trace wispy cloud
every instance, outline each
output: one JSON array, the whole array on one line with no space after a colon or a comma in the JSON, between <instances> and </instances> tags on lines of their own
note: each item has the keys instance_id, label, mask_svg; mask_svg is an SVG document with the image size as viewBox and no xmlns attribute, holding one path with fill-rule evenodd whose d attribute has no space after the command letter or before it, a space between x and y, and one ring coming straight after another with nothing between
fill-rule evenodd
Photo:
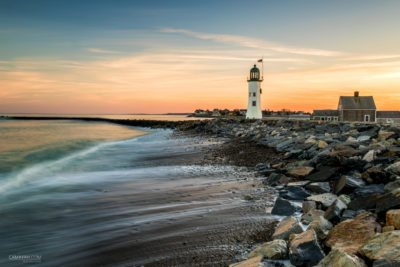
<instances>
[{"instance_id":1,"label":"wispy cloud","mask_svg":"<svg viewBox=\"0 0 400 267\"><path fill-rule=\"evenodd\" d=\"M270 50L282 53L296 54L301 55L318 56L331 57L344 55L344 53L337 51L319 49L309 48L304 48L278 44L268 41L239 35L217 34L204 33L189 31L191 30L181 29L165 28L160 31L166 33L180 33L197 38L207 40L211 40L223 43L228 43L238 45L244 47L250 48Z\"/></svg>"},{"instance_id":2,"label":"wispy cloud","mask_svg":"<svg viewBox=\"0 0 400 267\"><path fill-rule=\"evenodd\" d=\"M120 52L118 51L108 50L96 48L88 48L87 50L90 52L95 53L110 54L119 54Z\"/></svg>"},{"instance_id":3,"label":"wispy cloud","mask_svg":"<svg viewBox=\"0 0 400 267\"><path fill-rule=\"evenodd\" d=\"M400 58L400 54L394 54L392 55L368 55L352 57L344 58L344 60L355 61L365 61L378 60L393 59Z\"/></svg>"}]
</instances>

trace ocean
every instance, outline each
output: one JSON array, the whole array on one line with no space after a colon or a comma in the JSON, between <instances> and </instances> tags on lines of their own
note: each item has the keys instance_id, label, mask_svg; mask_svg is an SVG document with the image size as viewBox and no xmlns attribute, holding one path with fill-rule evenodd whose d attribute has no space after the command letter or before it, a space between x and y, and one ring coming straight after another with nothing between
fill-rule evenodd
<instances>
[{"instance_id":1,"label":"ocean","mask_svg":"<svg viewBox=\"0 0 400 267\"><path fill-rule=\"evenodd\" d=\"M230 166L214 166L198 164L201 154L212 143L207 140L185 137L176 138L170 130L153 130L129 127L100 122L85 122L77 120L53 120L45 121L0 119L0 241L0 266L18 266L28 262L37 263L41 266L138 266L163 262L166 266L186 262L199 247L205 247L217 255L224 253L232 257L227 251L239 249L226 246L227 241L214 242L209 235L224 235L229 225L238 227L250 220L253 224L264 221L268 216L263 212L256 212L244 218L238 218L237 214L243 214L251 206L240 193L255 190L250 184L257 178L246 170ZM183 259L181 253L189 253Z\"/></svg>"}]
</instances>

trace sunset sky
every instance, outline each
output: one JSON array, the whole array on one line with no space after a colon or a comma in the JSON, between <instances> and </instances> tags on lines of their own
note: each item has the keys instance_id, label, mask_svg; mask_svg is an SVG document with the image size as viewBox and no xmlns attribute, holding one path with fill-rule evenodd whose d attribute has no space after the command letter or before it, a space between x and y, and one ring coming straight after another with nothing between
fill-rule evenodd
<instances>
[{"instance_id":1,"label":"sunset sky","mask_svg":"<svg viewBox=\"0 0 400 267\"><path fill-rule=\"evenodd\" d=\"M230 108L247 108L247 78L249 70L258 58L264 57L264 76L262 102L263 109L285 109L310 111L323 108L336 109L339 95L352 95L356 89L362 95L373 95L379 110L400 110L400 1L348 0L323 1L317 0L213 1L128 1L0 0L0 113L95 113L99 114L189 112L197 109Z\"/></svg>"}]
</instances>

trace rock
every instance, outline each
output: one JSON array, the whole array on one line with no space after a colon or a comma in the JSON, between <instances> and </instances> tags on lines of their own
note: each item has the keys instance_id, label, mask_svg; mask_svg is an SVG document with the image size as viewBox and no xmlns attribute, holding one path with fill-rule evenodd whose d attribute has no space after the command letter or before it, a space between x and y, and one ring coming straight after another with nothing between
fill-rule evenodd
<instances>
[{"instance_id":1,"label":"rock","mask_svg":"<svg viewBox=\"0 0 400 267\"><path fill-rule=\"evenodd\" d=\"M364 155L363 160L367 162L371 162L374 161L375 157L375 152L374 150L370 150Z\"/></svg>"},{"instance_id":2,"label":"rock","mask_svg":"<svg viewBox=\"0 0 400 267\"><path fill-rule=\"evenodd\" d=\"M400 174L400 161L398 162L396 162L388 166L385 170L389 172L391 172L398 175Z\"/></svg>"},{"instance_id":3,"label":"rock","mask_svg":"<svg viewBox=\"0 0 400 267\"><path fill-rule=\"evenodd\" d=\"M343 192L341 193L351 193L357 188L359 188L365 186L365 182L361 179L356 177L342 175L335 183L334 190L332 191L336 194Z\"/></svg>"},{"instance_id":4,"label":"rock","mask_svg":"<svg viewBox=\"0 0 400 267\"><path fill-rule=\"evenodd\" d=\"M236 263L230 264L229 267L258 267L261 262L263 258L262 256L257 256L250 259Z\"/></svg>"},{"instance_id":5,"label":"rock","mask_svg":"<svg viewBox=\"0 0 400 267\"><path fill-rule=\"evenodd\" d=\"M291 263L296 266L314 266L320 262L323 259L325 255L318 243L317 238L315 231L311 229L304 232L295 236L293 240L290 242L289 249L289 258Z\"/></svg>"},{"instance_id":6,"label":"rock","mask_svg":"<svg viewBox=\"0 0 400 267\"><path fill-rule=\"evenodd\" d=\"M374 261L379 260L387 260L400 261L400 230L395 230L397 231L393 231L377 234L370 239L361 247L358 251L361 255L369 259Z\"/></svg>"},{"instance_id":7,"label":"rock","mask_svg":"<svg viewBox=\"0 0 400 267\"><path fill-rule=\"evenodd\" d=\"M330 187L329 182L315 182L308 184L306 187L306 189L312 192L317 193L329 193L330 191Z\"/></svg>"},{"instance_id":8,"label":"rock","mask_svg":"<svg viewBox=\"0 0 400 267\"><path fill-rule=\"evenodd\" d=\"M263 184L271 186L275 186L287 184L289 182L289 178L287 176L277 173L271 173L267 178L263 180Z\"/></svg>"},{"instance_id":9,"label":"rock","mask_svg":"<svg viewBox=\"0 0 400 267\"><path fill-rule=\"evenodd\" d=\"M382 233L392 231L396 230L395 229L395 227L393 226L384 226L382 229Z\"/></svg>"},{"instance_id":10,"label":"rock","mask_svg":"<svg viewBox=\"0 0 400 267\"><path fill-rule=\"evenodd\" d=\"M270 164L268 163L260 163L255 166L256 171L261 171L265 169L269 169L270 168Z\"/></svg>"},{"instance_id":11,"label":"rock","mask_svg":"<svg viewBox=\"0 0 400 267\"><path fill-rule=\"evenodd\" d=\"M291 234L297 234L303 232L303 230L299 223L299 221L295 218L290 216L286 218L280 222L275 230L274 234L272 236L273 239L279 239L288 240Z\"/></svg>"},{"instance_id":12,"label":"rock","mask_svg":"<svg viewBox=\"0 0 400 267\"><path fill-rule=\"evenodd\" d=\"M363 136L360 136L357 138L357 142L365 142L370 140L371 136L365 135L361 135Z\"/></svg>"},{"instance_id":13,"label":"rock","mask_svg":"<svg viewBox=\"0 0 400 267\"><path fill-rule=\"evenodd\" d=\"M302 205L302 209L303 213L306 213L312 209L315 209L316 207L316 202L314 201L303 201Z\"/></svg>"},{"instance_id":14,"label":"rock","mask_svg":"<svg viewBox=\"0 0 400 267\"><path fill-rule=\"evenodd\" d=\"M383 184L378 184L380 185L372 184L374 185L369 185L355 189L354 194L354 199L352 200L348 206L348 208L353 210L366 209L364 210L371 209L375 209L376 206L379 200L383 195L385 193Z\"/></svg>"},{"instance_id":15,"label":"rock","mask_svg":"<svg viewBox=\"0 0 400 267\"><path fill-rule=\"evenodd\" d=\"M351 136L349 136L346 140L345 142L350 143L358 142L357 141L357 139Z\"/></svg>"},{"instance_id":16,"label":"rock","mask_svg":"<svg viewBox=\"0 0 400 267\"><path fill-rule=\"evenodd\" d=\"M292 186L303 187L310 183L310 181L293 181L295 182L290 182L286 185L288 186Z\"/></svg>"},{"instance_id":17,"label":"rock","mask_svg":"<svg viewBox=\"0 0 400 267\"><path fill-rule=\"evenodd\" d=\"M368 185L355 189L354 193L358 196L368 196L376 194L385 194L384 185L382 184L371 184L373 185Z\"/></svg>"},{"instance_id":18,"label":"rock","mask_svg":"<svg viewBox=\"0 0 400 267\"><path fill-rule=\"evenodd\" d=\"M328 208L337 198L337 196L331 193L325 193L323 194L315 195L307 197L307 200L314 201L321 204L324 208Z\"/></svg>"},{"instance_id":19,"label":"rock","mask_svg":"<svg viewBox=\"0 0 400 267\"><path fill-rule=\"evenodd\" d=\"M386 212L386 225L389 226L393 226L398 230L400 230L400 209L396 209L394 210L390 210Z\"/></svg>"},{"instance_id":20,"label":"rock","mask_svg":"<svg viewBox=\"0 0 400 267\"><path fill-rule=\"evenodd\" d=\"M305 141L304 143L309 144L307 143L315 144L318 142L313 138L315 137L311 136L306 140Z\"/></svg>"},{"instance_id":21,"label":"rock","mask_svg":"<svg viewBox=\"0 0 400 267\"><path fill-rule=\"evenodd\" d=\"M290 216L296 212L296 207L291 203L287 200L284 199L280 197L278 197L275 202L273 209L272 208L271 214L276 215Z\"/></svg>"},{"instance_id":22,"label":"rock","mask_svg":"<svg viewBox=\"0 0 400 267\"><path fill-rule=\"evenodd\" d=\"M378 166L374 166L372 167L367 169L362 175L362 179L366 181L366 182L370 184L374 184L387 183L392 181L392 177L394 177L389 173L383 170L379 167Z\"/></svg>"},{"instance_id":23,"label":"rock","mask_svg":"<svg viewBox=\"0 0 400 267\"><path fill-rule=\"evenodd\" d=\"M358 215L359 213L358 211L350 210L349 209L345 210L342 214L341 222L342 221L349 219L352 219Z\"/></svg>"},{"instance_id":24,"label":"rock","mask_svg":"<svg viewBox=\"0 0 400 267\"><path fill-rule=\"evenodd\" d=\"M377 213L384 212L390 209L393 209L400 208L400 188L399 188L388 193L379 198L376 203L376 211Z\"/></svg>"},{"instance_id":25,"label":"rock","mask_svg":"<svg viewBox=\"0 0 400 267\"><path fill-rule=\"evenodd\" d=\"M263 244L255 249L251 252L249 253L248 258L250 258L258 256L262 256L269 259L273 259L277 260L282 259L287 259L287 245L286 241L278 239L271 241Z\"/></svg>"},{"instance_id":26,"label":"rock","mask_svg":"<svg viewBox=\"0 0 400 267\"><path fill-rule=\"evenodd\" d=\"M319 216L319 217L311 222L307 228L307 230L313 229L315 232L319 240L324 240L331 229L332 229L333 225L326 219L322 216Z\"/></svg>"},{"instance_id":27,"label":"rock","mask_svg":"<svg viewBox=\"0 0 400 267\"><path fill-rule=\"evenodd\" d=\"M292 168L287 171L287 174L292 177L297 178L304 178L310 174L314 169L313 167L304 166L300 166L298 167Z\"/></svg>"},{"instance_id":28,"label":"rock","mask_svg":"<svg viewBox=\"0 0 400 267\"><path fill-rule=\"evenodd\" d=\"M322 182L326 181L335 174L336 170L333 168L326 166L317 169L317 172L314 173L308 176L307 175L307 180L318 182Z\"/></svg>"},{"instance_id":29,"label":"rock","mask_svg":"<svg viewBox=\"0 0 400 267\"><path fill-rule=\"evenodd\" d=\"M373 266L374 267L399 267L400 265L400 261L396 261L388 260L384 259L386 260L380 260L374 261Z\"/></svg>"},{"instance_id":30,"label":"rock","mask_svg":"<svg viewBox=\"0 0 400 267\"><path fill-rule=\"evenodd\" d=\"M347 207L341 200L337 199L331 204L325 212L324 217L328 220L334 222L339 222L341 218L343 212Z\"/></svg>"},{"instance_id":31,"label":"rock","mask_svg":"<svg viewBox=\"0 0 400 267\"><path fill-rule=\"evenodd\" d=\"M284 191L280 192L279 194L282 198L290 200L303 200L309 196L310 196L302 187L292 186L287 186Z\"/></svg>"},{"instance_id":32,"label":"rock","mask_svg":"<svg viewBox=\"0 0 400 267\"><path fill-rule=\"evenodd\" d=\"M282 152L288 147L292 144L293 144L295 140L293 139L286 139L285 141L281 142L280 143L276 145L276 149L278 152Z\"/></svg>"},{"instance_id":33,"label":"rock","mask_svg":"<svg viewBox=\"0 0 400 267\"><path fill-rule=\"evenodd\" d=\"M347 158L342 162L340 166L341 168L341 172L343 173L356 170L360 172L362 172L363 171L365 166L368 163L358 158Z\"/></svg>"},{"instance_id":34,"label":"rock","mask_svg":"<svg viewBox=\"0 0 400 267\"><path fill-rule=\"evenodd\" d=\"M320 139L317 143L317 145L319 149L323 149L327 147L328 147L328 145L325 141L321 140Z\"/></svg>"},{"instance_id":35,"label":"rock","mask_svg":"<svg viewBox=\"0 0 400 267\"><path fill-rule=\"evenodd\" d=\"M332 249L329 254L321 261L319 263L316 267L331 267L335 266L348 267L367 267L367 266L363 260L358 257L354 255L349 254L339 249Z\"/></svg>"},{"instance_id":36,"label":"rock","mask_svg":"<svg viewBox=\"0 0 400 267\"><path fill-rule=\"evenodd\" d=\"M400 188L400 179L398 179L385 185L384 189L386 192L390 192L399 188Z\"/></svg>"},{"instance_id":37,"label":"rock","mask_svg":"<svg viewBox=\"0 0 400 267\"><path fill-rule=\"evenodd\" d=\"M365 244L370 238L374 236L376 232L381 232L381 226L376 221L376 217L373 213L367 212L363 212L357 216L353 219L343 221L334 227L329 233L326 239L325 245L333 249L336 248L341 249L347 253L351 254L355 254L359 248Z\"/></svg>"},{"instance_id":38,"label":"rock","mask_svg":"<svg viewBox=\"0 0 400 267\"><path fill-rule=\"evenodd\" d=\"M309 224L313 221L319 217L324 215L325 212L321 210L315 209L311 209L306 213L301 216L301 222L304 224Z\"/></svg>"},{"instance_id":39,"label":"rock","mask_svg":"<svg viewBox=\"0 0 400 267\"><path fill-rule=\"evenodd\" d=\"M390 137L391 136L395 134L395 132L380 130L378 134L378 140L380 141L384 141Z\"/></svg>"},{"instance_id":40,"label":"rock","mask_svg":"<svg viewBox=\"0 0 400 267\"><path fill-rule=\"evenodd\" d=\"M350 201L351 203L351 198L347 195L343 194L339 196L338 199L340 200L345 204L347 205L345 206L349 205Z\"/></svg>"}]
</instances>

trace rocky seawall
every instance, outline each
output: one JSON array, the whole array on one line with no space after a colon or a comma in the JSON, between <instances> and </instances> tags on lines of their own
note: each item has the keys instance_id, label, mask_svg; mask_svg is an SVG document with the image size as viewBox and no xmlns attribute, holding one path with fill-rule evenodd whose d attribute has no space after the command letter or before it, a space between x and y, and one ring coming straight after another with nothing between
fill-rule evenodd
<instances>
[{"instance_id":1,"label":"rocky seawall","mask_svg":"<svg viewBox=\"0 0 400 267\"><path fill-rule=\"evenodd\" d=\"M181 125L177 128L182 131L199 133L219 137L226 137L244 150L221 159L233 164L243 155L242 162L256 163L242 144L253 144L249 147L259 146L265 152L272 148L273 153L264 154L264 158L257 152L254 157L259 161L253 167L260 175L265 176L264 187L273 187L280 192L271 211L267 211L282 218L270 240L266 240L248 254L248 260L230 266L270 266L274 260L277 265L288 265L278 260L289 260L292 266L400 266L400 128L392 126L360 123L331 123L321 124L309 121L292 121L286 120L249 122L229 120L214 120L212 121L190 122L194 125Z\"/></svg>"},{"instance_id":2,"label":"rocky seawall","mask_svg":"<svg viewBox=\"0 0 400 267\"><path fill-rule=\"evenodd\" d=\"M206 164L223 164L245 166L252 169L263 178L262 187L276 191L278 195L273 206L265 211L277 216L280 220L273 233L246 251L241 251L244 261L230 264L233 266L400 266L400 128L394 126L358 123L320 123L311 121L287 120L250 121L236 119L223 119L196 121L166 122L162 121L139 121L99 119L99 120L126 125L157 128L162 127L174 128L177 135L196 135L220 139L223 143L210 150L202 161ZM252 202L253 196L249 195L246 199Z\"/></svg>"}]
</instances>

